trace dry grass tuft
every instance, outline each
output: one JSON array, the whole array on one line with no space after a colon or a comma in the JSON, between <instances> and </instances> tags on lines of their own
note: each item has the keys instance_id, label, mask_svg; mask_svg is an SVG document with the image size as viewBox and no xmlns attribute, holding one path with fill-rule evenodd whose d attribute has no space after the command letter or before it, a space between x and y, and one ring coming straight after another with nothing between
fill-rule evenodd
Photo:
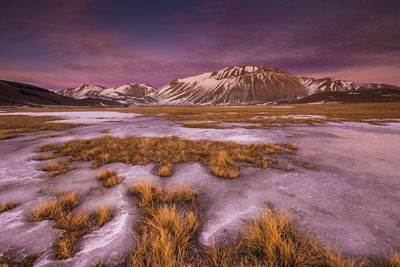
<instances>
[{"instance_id":1,"label":"dry grass tuft","mask_svg":"<svg viewBox=\"0 0 400 267\"><path fill-rule=\"evenodd\" d=\"M240 174L239 167L235 165L233 161L228 155L225 151L219 151L212 156L209 165L211 173L218 177L224 177L233 179L238 178Z\"/></svg>"},{"instance_id":2,"label":"dry grass tuft","mask_svg":"<svg viewBox=\"0 0 400 267\"><path fill-rule=\"evenodd\" d=\"M148 183L139 183L130 188L130 192L139 197L143 221L138 228L140 239L136 248L127 261L127 266L185 266L189 264L193 258L194 241L194 237L199 225L194 211L190 210L182 210L175 205L181 202L187 202L194 203L197 192L186 189L185 187L170 188L163 191L159 185Z\"/></svg>"},{"instance_id":3,"label":"dry grass tuft","mask_svg":"<svg viewBox=\"0 0 400 267\"><path fill-rule=\"evenodd\" d=\"M69 212L73 209L78 205L78 197L76 192L72 192L67 194L63 194L59 199L51 202L47 202L41 203L37 206L35 208L32 214L30 221L33 222L37 222L45 220L55 220L56 218L64 216L65 214Z\"/></svg>"},{"instance_id":4,"label":"dry grass tuft","mask_svg":"<svg viewBox=\"0 0 400 267\"><path fill-rule=\"evenodd\" d=\"M168 188L166 190L162 190L161 186L157 184L153 183L146 182L140 182L129 188L129 190L132 195L138 196L141 202L139 203L140 207L152 206L156 203L161 203L159 202L168 203L172 203L185 202L193 204L196 202L197 191L193 189L188 189L184 186L180 186Z\"/></svg>"},{"instance_id":5,"label":"dry grass tuft","mask_svg":"<svg viewBox=\"0 0 400 267\"><path fill-rule=\"evenodd\" d=\"M58 239L55 245L55 257L58 259L66 259L72 257L76 252L76 248L75 246L76 242L91 231L93 225L101 227L112 219L112 214L106 207L102 207L94 213L71 212L78 204L77 194L73 192L68 194L61 194L58 200L39 204L34 210L30 219L31 222L37 222L45 220L54 220L56 223L54 227L55 228L66 230Z\"/></svg>"},{"instance_id":6,"label":"dry grass tuft","mask_svg":"<svg viewBox=\"0 0 400 267\"><path fill-rule=\"evenodd\" d=\"M47 171L48 173L44 175L44 178L48 178L52 177L71 171L75 169L71 164L70 160L66 160L64 161L59 161L55 163L51 163L46 165L41 168L42 171ZM45 156L44 159L54 158L56 156L54 155L48 155L50 156Z\"/></svg>"},{"instance_id":7,"label":"dry grass tuft","mask_svg":"<svg viewBox=\"0 0 400 267\"><path fill-rule=\"evenodd\" d=\"M268 206L266 206L261 217L249 221L242 227L240 238L233 244L226 246L213 246L210 248L206 248L201 252L201 256L202 265L207 266L322 266L347 266L355 266L355 261L352 259L345 259L338 253L333 252L328 249L323 249L310 239L298 233L289 218L284 213L272 211Z\"/></svg>"},{"instance_id":8,"label":"dry grass tuft","mask_svg":"<svg viewBox=\"0 0 400 267\"><path fill-rule=\"evenodd\" d=\"M0 140L5 139L13 138L19 136L20 133L30 133L42 131L57 131L66 130L75 127L79 126L82 124L62 123L52 123L49 121L61 120L64 118L53 116L38 116L16 115L2 115L0 122ZM52 137L51 135L47 137Z\"/></svg>"},{"instance_id":9,"label":"dry grass tuft","mask_svg":"<svg viewBox=\"0 0 400 267\"><path fill-rule=\"evenodd\" d=\"M227 178L237 178L240 174L240 169L236 162L243 162L252 167L267 168L279 168L279 166L270 160L266 155L286 153L295 153L295 145L286 144L284 146L269 144L250 144L244 145L231 142L203 141L197 141L172 137L156 138L138 137L116 138L118 137L105 136L105 137L89 140L76 140L68 142L64 144L55 144L41 145L37 151L40 152L47 152L52 151L58 157L70 156L72 161L92 161L95 168L113 162L123 162L127 164L140 165L144 165L154 161L159 167L159 176L170 176L173 172L173 165L177 163L186 162L200 162L209 167L211 173L218 177Z\"/></svg>"},{"instance_id":10,"label":"dry grass tuft","mask_svg":"<svg viewBox=\"0 0 400 267\"><path fill-rule=\"evenodd\" d=\"M159 172L159 176L162 177L170 177L172 175L173 171L173 164L169 163L166 164L160 167Z\"/></svg>"},{"instance_id":11,"label":"dry grass tuft","mask_svg":"<svg viewBox=\"0 0 400 267\"><path fill-rule=\"evenodd\" d=\"M8 203L4 202L0 204L0 214L16 207L18 205L14 203Z\"/></svg>"},{"instance_id":12,"label":"dry grass tuft","mask_svg":"<svg viewBox=\"0 0 400 267\"><path fill-rule=\"evenodd\" d=\"M400 255L397 251L397 253L395 253L391 256L382 257L382 258L373 259L370 266L385 267L400 267Z\"/></svg>"},{"instance_id":13,"label":"dry grass tuft","mask_svg":"<svg viewBox=\"0 0 400 267\"><path fill-rule=\"evenodd\" d=\"M113 216L111 211L106 207L102 206L104 207L99 208L96 212L97 217L97 221L96 225L100 227L101 227L106 223L112 220Z\"/></svg>"},{"instance_id":14,"label":"dry grass tuft","mask_svg":"<svg viewBox=\"0 0 400 267\"><path fill-rule=\"evenodd\" d=\"M102 185L104 187L112 187L121 183L121 178L117 176L117 175L113 169L108 169L106 170L100 171L97 176L102 182L103 180Z\"/></svg>"}]
</instances>

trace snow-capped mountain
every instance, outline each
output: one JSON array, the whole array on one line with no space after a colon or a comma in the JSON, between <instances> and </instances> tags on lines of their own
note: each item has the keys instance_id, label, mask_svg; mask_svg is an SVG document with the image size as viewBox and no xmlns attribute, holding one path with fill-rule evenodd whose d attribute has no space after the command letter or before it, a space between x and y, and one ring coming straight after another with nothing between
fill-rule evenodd
<instances>
[{"instance_id":1,"label":"snow-capped mountain","mask_svg":"<svg viewBox=\"0 0 400 267\"><path fill-rule=\"evenodd\" d=\"M280 69L266 66L233 66L214 72L208 72L195 76L174 80L158 89L146 84L127 84L112 88L108 88L97 85L83 85L75 88L53 91L59 94L79 99L92 98L102 100L110 100L125 105L150 104L181 104L185 105L196 104L226 104L230 105L241 104L261 104L279 102L290 102L313 101L317 99L322 102L339 102L343 99L350 99L345 101L355 101L354 97L349 98L344 95L368 90L361 95L370 102L375 98L384 101L388 91L383 92L382 90L395 90L396 95L400 87L383 84L365 84L329 78L322 78L318 79L305 77L298 77ZM340 93L340 99L331 93ZM386 101L395 101L389 97Z\"/></svg>"},{"instance_id":2,"label":"snow-capped mountain","mask_svg":"<svg viewBox=\"0 0 400 267\"><path fill-rule=\"evenodd\" d=\"M358 83L354 82L335 79L329 78L323 78L317 79L313 78L301 77L301 80L304 85L309 88L309 93L310 95L315 93L324 92L352 91L356 91L362 89L396 89L396 86L393 86L385 84L372 84Z\"/></svg>"},{"instance_id":3,"label":"snow-capped mountain","mask_svg":"<svg viewBox=\"0 0 400 267\"><path fill-rule=\"evenodd\" d=\"M265 66L236 66L225 68L219 71L206 73L196 76L181 79L177 79L157 90L152 96L159 101L160 104L254 104L296 99L308 95L308 88L301 82L299 78L294 76L289 73L279 69Z\"/></svg>"},{"instance_id":4,"label":"snow-capped mountain","mask_svg":"<svg viewBox=\"0 0 400 267\"><path fill-rule=\"evenodd\" d=\"M63 96L67 96L79 99L91 98L111 100L123 104L133 105L138 104L146 104L155 102L155 99L149 96L157 90L155 87L145 84L127 84L123 85L113 88L107 88L102 86L96 85L89 85L85 84L75 88L71 88L60 90L55 90L53 91Z\"/></svg>"},{"instance_id":5,"label":"snow-capped mountain","mask_svg":"<svg viewBox=\"0 0 400 267\"><path fill-rule=\"evenodd\" d=\"M105 87L97 85L91 85L85 84L78 87L59 90L54 90L54 92L61 95L70 97L78 99L93 98L97 98L99 94L100 94L102 90L106 89Z\"/></svg>"}]
</instances>

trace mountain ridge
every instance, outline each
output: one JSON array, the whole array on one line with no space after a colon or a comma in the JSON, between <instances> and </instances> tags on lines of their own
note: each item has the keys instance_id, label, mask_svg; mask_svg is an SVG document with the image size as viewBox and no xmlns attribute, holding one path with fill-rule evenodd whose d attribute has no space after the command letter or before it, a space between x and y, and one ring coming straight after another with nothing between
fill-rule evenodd
<instances>
[{"instance_id":1,"label":"mountain ridge","mask_svg":"<svg viewBox=\"0 0 400 267\"><path fill-rule=\"evenodd\" d=\"M227 105L234 104L247 105L286 102L284 103L297 102L303 99L317 99L311 95L319 94L319 101L332 102L336 95L343 96L352 92L363 90L370 90L361 94L369 98L379 95L380 100L385 101L385 94L380 94L379 90L400 90L398 86L384 84L362 83L330 78L320 78L300 77L278 68L262 65L256 66L240 65L227 67L217 71L203 73L198 75L175 79L158 89L148 84L125 84L115 87L108 88L103 86L84 84L75 88L71 88L53 91L58 94L79 99L91 98L116 102L125 105L145 105L150 104L173 105ZM387 99L387 101L395 101L396 97ZM354 96L344 98L355 100ZM328 99L323 99L324 95Z\"/></svg>"}]
</instances>

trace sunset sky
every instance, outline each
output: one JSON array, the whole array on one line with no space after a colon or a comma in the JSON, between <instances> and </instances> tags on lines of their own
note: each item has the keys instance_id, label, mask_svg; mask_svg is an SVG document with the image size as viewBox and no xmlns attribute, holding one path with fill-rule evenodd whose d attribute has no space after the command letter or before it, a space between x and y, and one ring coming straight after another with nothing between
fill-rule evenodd
<instances>
[{"instance_id":1,"label":"sunset sky","mask_svg":"<svg viewBox=\"0 0 400 267\"><path fill-rule=\"evenodd\" d=\"M266 65L280 68L296 75L315 77L332 77L363 82L386 83L400 85L400 0L350 0L346 1L310 0L300 1L224 0L202 1L98 0L61 1L53 0L0 0L0 79L24 82L50 89L74 87L84 83L114 86L126 83L146 83L159 87L175 79L211 71L234 65Z\"/></svg>"}]
</instances>

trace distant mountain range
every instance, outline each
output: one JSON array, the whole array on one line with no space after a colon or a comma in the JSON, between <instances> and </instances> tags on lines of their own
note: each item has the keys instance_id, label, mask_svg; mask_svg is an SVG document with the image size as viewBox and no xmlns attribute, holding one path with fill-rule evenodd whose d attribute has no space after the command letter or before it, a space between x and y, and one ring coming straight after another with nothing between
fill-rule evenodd
<instances>
[{"instance_id":1,"label":"distant mountain range","mask_svg":"<svg viewBox=\"0 0 400 267\"><path fill-rule=\"evenodd\" d=\"M400 101L400 87L386 84L366 84L327 78L317 79L305 77L298 77L277 68L262 66L233 66L214 72L205 73L195 76L174 80L158 89L148 84L128 84L110 88L102 86L85 84L78 87L59 90L53 90L53 92L65 98L63 101L72 101L66 99L73 99L81 101L89 101L97 105L147 105L151 104L170 105L238 105L281 103L301 103L320 102L324 103L339 102L367 102ZM0 105L2 102L2 95L0 95ZM0 82L0 88L4 86ZM61 98L57 102L62 103Z\"/></svg>"},{"instance_id":2,"label":"distant mountain range","mask_svg":"<svg viewBox=\"0 0 400 267\"><path fill-rule=\"evenodd\" d=\"M133 105L148 104L156 102L156 100L150 96L158 89L150 85L144 84L129 84L123 85L113 88L107 88L102 86L96 85L89 85L85 84L75 88L71 88L60 90L54 90L53 92L64 96L71 97L78 99L83 99L92 98L100 100L106 100L115 102L120 104L129 105Z\"/></svg>"},{"instance_id":3,"label":"distant mountain range","mask_svg":"<svg viewBox=\"0 0 400 267\"><path fill-rule=\"evenodd\" d=\"M77 99L70 97L66 97L45 89L31 85L22 83L0 80L0 106L10 106L21 105L38 106L49 105L72 106L104 106L115 105L115 103L111 101L95 99Z\"/></svg>"}]
</instances>

